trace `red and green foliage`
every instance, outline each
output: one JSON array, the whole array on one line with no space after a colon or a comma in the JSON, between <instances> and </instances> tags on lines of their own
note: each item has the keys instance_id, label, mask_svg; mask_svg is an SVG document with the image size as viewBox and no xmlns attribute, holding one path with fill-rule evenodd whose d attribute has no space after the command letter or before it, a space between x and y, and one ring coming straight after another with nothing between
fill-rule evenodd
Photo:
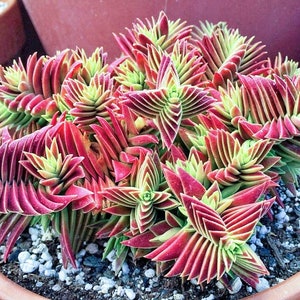
<instances>
[{"instance_id":1,"label":"red and green foliage","mask_svg":"<svg viewBox=\"0 0 300 300\"><path fill-rule=\"evenodd\" d=\"M125 34L114 35L123 54L111 64L106 63L107 54L99 47L90 57L81 49L65 50L52 57L32 54L24 64L20 59L9 66L0 66L0 242L6 244L5 260L19 236L32 223L52 227L59 233L64 263L75 263L74 255L85 241L95 238L108 239L104 257L114 248L117 254L117 270L130 250L135 258L146 257L157 262L158 270L167 271L166 275L194 279L200 284L216 279L227 283L229 277L238 276L250 285L255 286L259 277L269 273L263 263L247 243L261 219L268 213L275 199L267 197L269 192L274 193L280 179L294 192L300 170L300 73L297 63L279 55L274 62L268 59L263 44L242 36L237 29L229 29L225 23L211 24L207 22L193 27L179 20L171 21L162 11L157 19L136 22Z\"/></svg>"}]
</instances>

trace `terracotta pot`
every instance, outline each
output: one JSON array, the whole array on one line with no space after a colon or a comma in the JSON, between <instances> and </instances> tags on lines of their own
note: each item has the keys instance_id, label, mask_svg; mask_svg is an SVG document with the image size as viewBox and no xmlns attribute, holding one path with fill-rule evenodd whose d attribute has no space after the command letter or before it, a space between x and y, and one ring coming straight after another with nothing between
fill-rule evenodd
<instances>
[{"instance_id":1,"label":"terracotta pot","mask_svg":"<svg viewBox=\"0 0 300 300\"><path fill-rule=\"evenodd\" d=\"M262 41L266 46L270 57L273 58L279 51L295 60L300 61L299 41L300 33L300 8L298 0L273 0L272 2L257 0L225 0L221 1L215 0L208 1L204 0L172 0L168 1L154 0L132 0L128 1L120 0L87 0L83 1L71 0L56 1L42 0L22 0L43 45L48 54L53 55L58 50L79 47L84 48L89 55L97 46L103 46L105 51L109 53L109 58L113 59L119 55L120 51L111 33L125 33L125 27L132 28L132 23L138 18L142 19L153 16L157 17L160 10L164 10L170 19L174 20L179 18L187 20L189 24L199 24L199 20L203 21L207 20L211 22L226 21L231 28L239 28L241 34L249 37L256 36L256 41Z\"/></svg>"},{"instance_id":2,"label":"terracotta pot","mask_svg":"<svg viewBox=\"0 0 300 300\"><path fill-rule=\"evenodd\" d=\"M250 296L242 299L243 300L300 300L300 284L299 286L300 278L300 271L293 276L277 285L270 288L264 291ZM47 298L38 295L18 285L0 273L0 299L7 300L13 300L17 299L28 300L47 300Z\"/></svg>"},{"instance_id":3,"label":"terracotta pot","mask_svg":"<svg viewBox=\"0 0 300 300\"><path fill-rule=\"evenodd\" d=\"M48 298L45 298L34 293L29 291L15 283L9 279L1 273L0 274L0 299L5 300L13 300L17 299L28 300L45 300Z\"/></svg>"},{"instance_id":4,"label":"terracotta pot","mask_svg":"<svg viewBox=\"0 0 300 300\"><path fill-rule=\"evenodd\" d=\"M9 62L13 58L17 56L25 42L25 34L21 15L19 5L17 0L0 0L0 7L0 64L4 64Z\"/></svg>"},{"instance_id":5,"label":"terracotta pot","mask_svg":"<svg viewBox=\"0 0 300 300\"><path fill-rule=\"evenodd\" d=\"M300 272L299 272L294 275L288 279L262 292L252 295L248 297L244 298L244 300L299 300L300 298Z\"/></svg>"},{"instance_id":6,"label":"terracotta pot","mask_svg":"<svg viewBox=\"0 0 300 300\"><path fill-rule=\"evenodd\" d=\"M128 1L120 0L87 0L83 1L71 0L54 1L44 0L22 0L32 22L46 51L50 55L54 55L57 50L79 47L85 49L89 55L96 47L103 46L108 53L111 60L120 55L120 51L111 33L125 33L125 27L131 27L136 18L144 19L153 16L157 17L160 10L164 10L170 19L175 20L179 18L187 20L189 24L197 25L199 20L213 22L226 21L231 28L239 28L242 35L251 36L256 36L256 41L262 41L266 46L269 55L272 59L279 51L295 60L300 61L299 41L300 33L300 8L298 0L273 0L272 2L257 0L225 0L221 1L213 0L209 1L203 0L171 0L167 1L155 0L132 0ZM265 291L246 298L248 300L280 300L287 300L300 299L300 272L285 281ZM33 297L31 293L9 281L0 273L0 297L8 300L17 298L15 293L25 292L23 300L27 299L25 295L30 295L30 299L46 299L39 296ZM10 34L10 38L5 40L12 42L14 35ZM3 25L0 19L0 37ZM7 0L11 4L17 1ZM0 51L0 61L3 55ZM8 14L8 9L3 14Z\"/></svg>"}]
</instances>

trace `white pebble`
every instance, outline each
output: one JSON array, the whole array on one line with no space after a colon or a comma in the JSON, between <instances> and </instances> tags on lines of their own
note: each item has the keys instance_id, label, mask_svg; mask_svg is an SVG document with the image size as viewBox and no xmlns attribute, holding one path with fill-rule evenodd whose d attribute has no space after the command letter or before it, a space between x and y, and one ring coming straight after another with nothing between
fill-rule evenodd
<instances>
[{"instance_id":1,"label":"white pebble","mask_svg":"<svg viewBox=\"0 0 300 300\"><path fill-rule=\"evenodd\" d=\"M88 253L93 254L97 253L99 249L98 244L94 243L91 243L87 245L86 250Z\"/></svg>"},{"instance_id":2,"label":"white pebble","mask_svg":"<svg viewBox=\"0 0 300 300\"><path fill-rule=\"evenodd\" d=\"M39 267L39 273L42 275L44 275L46 269L44 265L42 264L40 264Z\"/></svg>"},{"instance_id":3,"label":"white pebble","mask_svg":"<svg viewBox=\"0 0 300 300\"><path fill-rule=\"evenodd\" d=\"M41 253L47 249L47 247L44 243L40 243L36 248L31 251L36 254Z\"/></svg>"},{"instance_id":4,"label":"white pebble","mask_svg":"<svg viewBox=\"0 0 300 300\"><path fill-rule=\"evenodd\" d=\"M35 260L37 260L37 255L35 254L31 254L30 257L30 259Z\"/></svg>"},{"instance_id":5,"label":"white pebble","mask_svg":"<svg viewBox=\"0 0 300 300\"><path fill-rule=\"evenodd\" d=\"M122 286L118 286L115 293L118 297L119 296L123 297L124 295L124 290Z\"/></svg>"},{"instance_id":6,"label":"white pebble","mask_svg":"<svg viewBox=\"0 0 300 300\"><path fill-rule=\"evenodd\" d=\"M42 287L43 286L43 282L38 281L37 283L36 281L36 287Z\"/></svg>"},{"instance_id":7,"label":"white pebble","mask_svg":"<svg viewBox=\"0 0 300 300\"><path fill-rule=\"evenodd\" d=\"M45 261L52 261L53 258L52 257L48 251L46 251L41 254L41 259L43 259Z\"/></svg>"},{"instance_id":8,"label":"white pebble","mask_svg":"<svg viewBox=\"0 0 300 300\"><path fill-rule=\"evenodd\" d=\"M209 295L209 296L202 299L203 300L214 300L215 298L216 297L212 294Z\"/></svg>"},{"instance_id":9,"label":"white pebble","mask_svg":"<svg viewBox=\"0 0 300 300\"><path fill-rule=\"evenodd\" d=\"M255 243L257 239L255 235L252 235L252 236L249 240L248 242L251 243Z\"/></svg>"},{"instance_id":10,"label":"white pebble","mask_svg":"<svg viewBox=\"0 0 300 300\"><path fill-rule=\"evenodd\" d=\"M61 286L59 284L55 284L52 288L52 290L56 291L60 291L61 290Z\"/></svg>"},{"instance_id":11,"label":"white pebble","mask_svg":"<svg viewBox=\"0 0 300 300\"><path fill-rule=\"evenodd\" d=\"M256 252L257 246L254 244L250 244L250 248L255 252Z\"/></svg>"},{"instance_id":12,"label":"white pebble","mask_svg":"<svg viewBox=\"0 0 300 300\"><path fill-rule=\"evenodd\" d=\"M198 283L197 278L194 278L190 280L191 284L198 286Z\"/></svg>"},{"instance_id":13,"label":"white pebble","mask_svg":"<svg viewBox=\"0 0 300 300\"><path fill-rule=\"evenodd\" d=\"M115 282L113 279L105 277L101 277L101 283L104 284L111 284L112 286L116 283Z\"/></svg>"},{"instance_id":14,"label":"white pebble","mask_svg":"<svg viewBox=\"0 0 300 300\"><path fill-rule=\"evenodd\" d=\"M45 268L47 269L51 269L53 265L52 261L46 261L44 264Z\"/></svg>"},{"instance_id":15,"label":"white pebble","mask_svg":"<svg viewBox=\"0 0 300 300\"><path fill-rule=\"evenodd\" d=\"M239 292L242 286L242 282L240 278L238 277L236 278L235 278L233 282L231 288L232 286L232 290L229 291L230 294L235 294Z\"/></svg>"},{"instance_id":16,"label":"white pebble","mask_svg":"<svg viewBox=\"0 0 300 300\"><path fill-rule=\"evenodd\" d=\"M84 273L82 272L79 273L81 274L76 275L75 279L77 284L83 285L85 283L83 277L84 279Z\"/></svg>"},{"instance_id":17,"label":"white pebble","mask_svg":"<svg viewBox=\"0 0 300 300\"><path fill-rule=\"evenodd\" d=\"M31 239L33 242L38 240L38 235L32 234L31 237Z\"/></svg>"},{"instance_id":18,"label":"white pebble","mask_svg":"<svg viewBox=\"0 0 300 300\"><path fill-rule=\"evenodd\" d=\"M95 285L93 288L94 291L100 291L101 290L101 286L99 285Z\"/></svg>"},{"instance_id":19,"label":"white pebble","mask_svg":"<svg viewBox=\"0 0 300 300\"><path fill-rule=\"evenodd\" d=\"M125 275L129 274L130 270L128 265L125 261L122 265L122 273Z\"/></svg>"},{"instance_id":20,"label":"white pebble","mask_svg":"<svg viewBox=\"0 0 300 300\"><path fill-rule=\"evenodd\" d=\"M284 220L286 216L286 214L284 210L282 210L277 214L276 213L275 218L280 221L280 220Z\"/></svg>"},{"instance_id":21,"label":"white pebble","mask_svg":"<svg viewBox=\"0 0 300 300\"><path fill-rule=\"evenodd\" d=\"M218 282L217 280L216 285L217 288L222 290L226 288L224 286L219 280Z\"/></svg>"},{"instance_id":22,"label":"white pebble","mask_svg":"<svg viewBox=\"0 0 300 300\"><path fill-rule=\"evenodd\" d=\"M65 282L68 286L69 285L74 284L74 281L72 277L67 276Z\"/></svg>"},{"instance_id":23,"label":"white pebble","mask_svg":"<svg viewBox=\"0 0 300 300\"><path fill-rule=\"evenodd\" d=\"M181 294L177 293L179 294L174 294L173 298L175 299L173 300L184 300L185 298L183 294Z\"/></svg>"},{"instance_id":24,"label":"white pebble","mask_svg":"<svg viewBox=\"0 0 300 300\"><path fill-rule=\"evenodd\" d=\"M113 250L107 255L106 259L107 259L111 262L115 259L116 255L115 256L115 251Z\"/></svg>"},{"instance_id":25,"label":"white pebble","mask_svg":"<svg viewBox=\"0 0 300 300\"><path fill-rule=\"evenodd\" d=\"M46 231L42 233L42 241L48 241L52 240L52 234L50 230L48 228Z\"/></svg>"},{"instance_id":26,"label":"white pebble","mask_svg":"<svg viewBox=\"0 0 300 300\"><path fill-rule=\"evenodd\" d=\"M47 269L44 271L44 275L47 277L55 277L56 275L56 271L53 269Z\"/></svg>"},{"instance_id":27,"label":"white pebble","mask_svg":"<svg viewBox=\"0 0 300 300\"><path fill-rule=\"evenodd\" d=\"M289 264L290 262L290 260L286 258L284 258L283 261L285 264Z\"/></svg>"},{"instance_id":28,"label":"white pebble","mask_svg":"<svg viewBox=\"0 0 300 300\"><path fill-rule=\"evenodd\" d=\"M104 277L101 277L101 292L105 294L106 292L107 294L109 290L115 286L115 281L112 279Z\"/></svg>"},{"instance_id":29,"label":"white pebble","mask_svg":"<svg viewBox=\"0 0 300 300\"><path fill-rule=\"evenodd\" d=\"M257 239L255 244L259 247L261 247L262 249L263 245L260 239Z\"/></svg>"},{"instance_id":30,"label":"white pebble","mask_svg":"<svg viewBox=\"0 0 300 300\"><path fill-rule=\"evenodd\" d=\"M259 278L259 282L257 284L255 288L257 292L260 292L269 288L270 286L270 285L267 279L263 278Z\"/></svg>"},{"instance_id":31,"label":"white pebble","mask_svg":"<svg viewBox=\"0 0 300 300\"><path fill-rule=\"evenodd\" d=\"M93 285L88 283L85 285L85 290L91 290L93 287Z\"/></svg>"},{"instance_id":32,"label":"white pebble","mask_svg":"<svg viewBox=\"0 0 300 300\"><path fill-rule=\"evenodd\" d=\"M265 237L266 234L270 232L269 231L268 228L264 225L263 224L260 228L260 232L259 230L260 237Z\"/></svg>"},{"instance_id":33,"label":"white pebble","mask_svg":"<svg viewBox=\"0 0 300 300\"><path fill-rule=\"evenodd\" d=\"M21 263L23 263L27 261L30 257L30 253L27 251L23 251L19 253L18 257L18 261Z\"/></svg>"},{"instance_id":34,"label":"white pebble","mask_svg":"<svg viewBox=\"0 0 300 300\"><path fill-rule=\"evenodd\" d=\"M78 269L79 266L77 261L75 261L77 268L74 268L73 265L69 264L67 268L68 269L61 268L64 269L69 275L69 273L73 274L77 273Z\"/></svg>"},{"instance_id":35,"label":"white pebble","mask_svg":"<svg viewBox=\"0 0 300 300\"><path fill-rule=\"evenodd\" d=\"M136 295L136 294L132 289L128 288L126 288L125 291L125 293L129 300L131 300L135 299Z\"/></svg>"},{"instance_id":36,"label":"white pebble","mask_svg":"<svg viewBox=\"0 0 300 300\"><path fill-rule=\"evenodd\" d=\"M25 273L31 273L38 269L39 265L39 262L35 260L29 259L24 262L20 264L20 266L21 270Z\"/></svg>"},{"instance_id":37,"label":"white pebble","mask_svg":"<svg viewBox=\"0 0 300 300\"><path fill-rule=\"evenodd\" d=\"M292 198L296 197L295 196L289 189L286 189L286 193L287 197Z\"/></svg>"},{"instance_id":38,"label":"white pebble","mask_svg":"<svg viewBox=\"0 0 300 300\"><path fill-rule=\"evenodd\" d=\"M65 269L62 268L59 272L58 275L60 281L65 281L67 277L67 273Z\"/></svg>"},{"instance_id":39,"label":"white pebble","mask_svg":"<svg viewBox=\"0 0 300 300\"><path fill-rule=\"evenodd\" d=\"M79 251L76 255L77 258L80 258L85 256L86 255L86 251L87 250L83 249Z\"/></svg>"},{"instance_id":40,"label":"white pebble","mask_svg":"<svg viewBox=\"0 0 300 300\"><path fill-rule=\"evenodd\" d=\"M146 274L144 275L148 278L153 278L155 275L155 270L153 269L147 269L144 274Z\"/></svg>"},{"instance_id":41,"label":"white pebble","mask_svg":"<svg viewBox=\"0 0 300 300\"><path fill-rule=\"evenodd\" d=\"M29 229L29 233L32 237L32 235L38 236L40 231L36 228L34 227L30 227Z\"/></svg>"},{"instance_id":42,"label":"white pebble","mask_svg":"<svg viewBox=\"0 0 300 300\"><path fill-rule=\"evenodd\" d=\"M60 252L57 253L57 259L60 261L58 262L62 262L62 253ZM58 247L58 249L59 249L59 248Z\"/></svg>"}]
</instances>

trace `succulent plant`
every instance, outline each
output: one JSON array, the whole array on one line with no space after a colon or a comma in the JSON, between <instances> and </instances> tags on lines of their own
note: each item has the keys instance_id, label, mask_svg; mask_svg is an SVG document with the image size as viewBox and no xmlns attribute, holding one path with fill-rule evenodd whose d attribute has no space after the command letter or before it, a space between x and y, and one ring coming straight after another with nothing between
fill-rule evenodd
<instances>
[{"instance_id":1,"label":"succulent plant","mask_svg":"<svg viewBox=\"0 0 300 300\"><path fill-rule=\"evenodd\" d=\"M206 93L203 89L196 86L186 85L181 85L178 74L170 57L164 56L162 59L158 73L158 76L156 88L152 90L129 92L124 95L125 100L122 102L139 115L153 120L160 133L163 144L164 147L170 148L174 141L178 133L182 120L193 117L207 110L210 105L215 100Z\"/></svg>"},{"instance_id":2,"label":"succulent plant","mask_svg":"<svg viewBox=\"0 0 300 300\"><path fill-rule=\"evenodd\" d=\"M297 63L279 54L273 63L267 56L262 44L240 34L238 30L228 28L226 23L200 23L199 27L190 26L180 20L172 21L162 11L156 19L137 20L126 34L114 35L123 55L110 64L106 63L107 54L99 47L89 57L83 49L65 50L53 56L30 55L25 65L20 58L10 66L0 66L0 243L6 243L5 261L19 236L29 226L35 224L53 228L59 235L64 266L69 262L76 266L75 254L84 242L94 239L108 239L103 258L113 249L116 253L116 271L119 271L129 252L136 259L144 257L157 262L157 270L168 275L197 280L200 285L215 279L224 283L230 290L229 278L238 276L250 285L255 286L259 277L268 273L261 260L248 244L256 226L269 211L274 202L278 183L281 179L293 192L300 172L299 71Z\"/></svg>"},{"instance_id":3,"label":"succulent plant","mask_svg":"<svg viewBox=\"0 0 300 300\"><path fill-rule=\"evenodd\" d=\"M202 189L202 193L198 193L197 197L186 194L181 195L183 205L187 215L187 224L169 239L145 257L158 261L175 261L166 276L172 276L179 275L190 279L197 278L199 285L205 281L209 282L216 277L219 281L223 277L225 273L233 273L239 276L251 285L255 285L258 281L258 276L268 273L262 262L246 242L252 234L255 226L260 218L268 211L274 200L268 200L257 202L257 193L249 190L254 190L258 188L249 188L224 200L216 182L208 189ZM249 196L246 203L241 205L241 201L240 197L244 197L245 195Z\"/></svg>"},{"instance_id":4,"label":"succulent plant","mask_svg":"<svg viewBox=\"0 0 300 300\"><path fill-rule=\"evenodd\" d=\"M157 222L157 218L158 210L162 211L174 209L178 204L176 200L171 198L169 193L159 190L163 179L159 158L156 153L152 154L148 153L140 158L135 176L135 183L128 187L126 186L119 186L109 187L103 190L102 194L112 205L104 211L114 215L130 215L130 222L128 227L133 235L144 232Z\"/></svg>"}]
</instances>

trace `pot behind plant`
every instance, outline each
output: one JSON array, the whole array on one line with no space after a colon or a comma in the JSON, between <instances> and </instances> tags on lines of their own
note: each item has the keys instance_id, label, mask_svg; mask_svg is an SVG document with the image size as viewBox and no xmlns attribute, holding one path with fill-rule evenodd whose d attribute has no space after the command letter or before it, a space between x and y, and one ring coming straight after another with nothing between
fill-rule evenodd
<instances>
[{"instance_id":1,"label":"pot behind plant","mask_svg":"<svg viewBox=\"0 0 300 300\"><path fill-rule=\"evenodd\" d=\"M300 21L300 7L297 0L289 0L285 1L275 0L271 3L258 0L246 0L242 2L238 0L210 1L200 0L196 1L184 0L171 1L151 0L132 0L128 1L120 0L88 0L84 1L68 0L61 1L33 0L22 0L43 45L48 55L53 55L57 51L78 46L85 49L89 55L97 47L103 46L105 51L109 53L109 59L112 60L119 55L120 51L111 33L125 33L124 27L130 27L137 18L143 19L158 15L160 10L164 10L170 18L175 20L179 18L186 21L190 24L198 24L199 20L203 21L207 20L211 22L226 21L230 27L239 29L243 35L251 36L255 35L257 41L262 41L267 47L270 58L274 58L279 51L295 60L300 60L298 48Z\"/></svg>"},{"instance_id":2,"label":"pot behind plant","mask_svg":"<svg viewBox=\"0 0 300 300\"><path fill-rule=\"evenodd\" d=\"M9 62L13 57L17 56L25 42L25 36L23 24L18 1L16 0L2 0L0 3L0 64L4 64Z\"/></svg>"}]
</instances>

